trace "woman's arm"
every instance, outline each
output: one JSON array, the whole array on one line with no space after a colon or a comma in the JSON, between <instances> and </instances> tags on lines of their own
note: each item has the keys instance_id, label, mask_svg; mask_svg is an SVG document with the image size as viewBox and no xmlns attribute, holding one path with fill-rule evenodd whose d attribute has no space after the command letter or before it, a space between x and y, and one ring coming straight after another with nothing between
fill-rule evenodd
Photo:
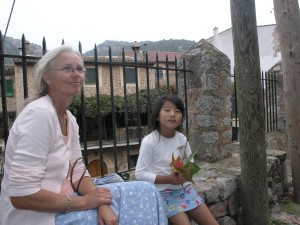
<instances>
[{"instance_id":1,"label":"woman's arm","mask_svg":"<svg viewBox=\"0 0 300 225\"><path fill-rule=\"evenodd\" d=\"M107 198L107 193L102 190L95 189L95 190L86 195L82 196L69 196L70 200L70 203L68 203L68 199L66 195L58 194L44 190L41 190L36 193L26 196L15 197L11 196L10 198L13 206L18 209L22 209L38 211L45 212L65 212L68 208L68 211L73 211L91 209L95 208L103 204L111 204L111 198Z\"/></svg>"},{"instance_id":2,"label":"woman's arm","mask_svg":"<svg viewBox=\"0 0 300 225\"><path fill-rule=\"evenodd\" d=\"M96 190L97 189L103 193L104 194L107 201L102 204L98 207L98 224L101 225L118 225L118 219L117 217L110 206L112 202L112 196L110 191L108 188L100 187L96 187L92 181L90 177L83 177L81 182L79 188L78 192L82 195L85 195L92 191ZM78 182L74 183L77 187L78 183Z\"/></svg>"},{"instance_id":3,"label":"woman's arm","mask_svg":"<svg viewBox=\"0 0 300 225\"><path fill-rule=\"evenodd\" d=\"M15 197L11 196L10 199L13 206L18 209L29 210L31 210L43 212L53 212L51 213L59 212L63 212L68 208L67 201L67 197L63 195L56 194L45 190L41 190L37 192L37 193L26 196ZM72 207L74 211L76 209L79 210L83 208L84 202L79 199L84 199L80 197L75 198L72 198L71 203L72 201Z\"/></svg>"},{"instance_id":4,"label":"woman's arm","mask_svg":"<svg viewBox=\"0 0 300 225\"><path fill-rule=\"evenodd\" d=\"M103 205L99 207L98 212L98 224L101 225L118 225L118 219L117 217L110 206L106 205Z\"/></svg>"}]
</instances>

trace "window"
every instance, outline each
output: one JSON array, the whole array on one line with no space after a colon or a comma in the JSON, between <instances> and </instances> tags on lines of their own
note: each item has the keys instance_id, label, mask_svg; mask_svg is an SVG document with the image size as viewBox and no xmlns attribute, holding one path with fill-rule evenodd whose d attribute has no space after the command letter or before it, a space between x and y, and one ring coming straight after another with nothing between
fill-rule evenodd
<instances>
[{"instance_id":1,"label":"window","mask_svg":"<svg viewBox=\"0 0 300 225\"><path fill-rule=\"evenodd\" d=\"M87 70L87 72L85 76L85 84L96 84L96 73L95 68L86 68Z\"/></svg>"},{"instance_id":2,"label":"window","mask_svg":"<svg viewBox=\"0 0 300 225\"><path fill-rule=\"evenodd\" d=\"M13 97L14 95L13 80L9 79L11 80L5 80L6 88L6 96L9 97Z\"/></svg>"},{"instance_id":3,"label":"window","mask_svg":"<svg viewBox=\"0 0 300 225\"><path fill-rule=\"evenodd\" d=\"M138 78L139 74L134 67L125 67L125 70L124 68L120 66L120 74L121 86L124 86L124 84L131 87L135 86L137 81L140 82ZM123 75L124 73L124 77ZM138 85L140 85L139 83Z\"/></svg>"},{"instance_id":4,"label":"window","mask_svg":"<svg viewBox=\"0 0 300 225\"><path fill-rule=\"evenodd\" d=\"M14 80L8 79L5 80L6 96L8 97L12 97L14 96L14 92L13 81ZM0 87L0 97L1 95L1 85Z\"/></svg>"},{"instance_id":5,"label":"window","mask_svg":"<svg viewBox=\"0 0 300 225\"><path fill-rule=\"evenodd\" d=\"M134 84L136 83L135 68L125 68L125 78L126 84Z\"/></svg>"},{"instance_id":6,"label":"window","mask_svg":"<svg viewBox=\"0 0 300 225\"><path fill-rule=\"evenodd\" d=\"M159 79L163 79L164 78L163 74L163 70L162 67L159 67L158 71L159 75L158 73L159 77ZM157 69L155 69L155 76L157 80Z\"/></svg>"}]
</instances>

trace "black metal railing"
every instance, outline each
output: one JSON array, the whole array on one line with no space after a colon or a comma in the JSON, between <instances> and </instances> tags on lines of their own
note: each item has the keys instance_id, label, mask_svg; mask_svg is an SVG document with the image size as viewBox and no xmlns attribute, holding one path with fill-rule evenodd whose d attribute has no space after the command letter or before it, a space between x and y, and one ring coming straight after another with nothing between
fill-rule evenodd
<instances>
[{"instance_id":1,"label":"black metal railing","mask_svg":"<svg viewBox=\"0 0 300 225\"><path fill-rule=\"evenodd\" d=\"M277 85L278 81L276 79L275 73L261 71L261 80L262 90L263 90L262 94L264 109L263 111L265 120L265 132L267 133L272 132L278 130L278 123L277 100ZM236 93L236 84L235 73L231 76L233 81L232 86L232 97L231 101L232 105L232 114L231 112L232 118L232 141L234 142L239 140L239 136L238 134L239 130L238 107L238 103Z\"/></svg>"},{"instance_id":2,"label":"black metal railing","mask_svg":"<svg viewBox=\"0 0 300 225\"><path fill-rule=\"evenodd\" d=\"M136 156L131 154L132 151L139 148L142 136L146 133L146 126L150 115L153 102L162 94L173 92L178 94L178 80L180 75L184 81L184 85L186 85L186 74L192 72L187 70L186 71L184 59L182 64L183 68L177 68L177 59L175 56L175 61L170 62L167 55L164 63L165 67L161 67L161 64L156 53L156 60L149 61L147 52L143 52L143 59L138 58L139 52L134 52L134 56L130 59L126 58L124 50L117 60L112 54L110 46L106 60L99 60L96 45L94 48L94 57L89 57L84 62L86 66L95 68L95 82L94 87L96 99L95 108L95 114L93 118L94 124L99 129L92 131L94 135L88 135L91 132L87 126L87 119L91 119L86 115L88 98L83 87L80 97L80 107L76 116L80 129L82 152L87 166L89 162L89 156L93 154L93 160L97 158L100 162L100 175L104 175L105 168L104 157L105 153L113 153L114 171L122 175L134 169ZM28 96L28 85L27 80L28 66L32 66L47 52L46 41L44 37L43 41L42 50L40 56L31 56L26 50L27 44L24 34L22 37L22 51L21 55L15 54L4 54L2 35L0 30L0 65L1 69L0 73L1 77L2 111L3 135L4 143L6 143L9 132L9 127L6 90L5 83L5 71L6 65L4 61L7 58L14 59L22 67L23 81L23 93L24 101ZM109 115L103 115L102 108L106 100L101 98L101 88L99 79L98 68L101 66L108 67L110 89L110 93L107 93L110 106L110 111ZM123 69L123 105L120 107L114 88L115 70L117 67ZM135 72L135 85L134 90L135 99L127 92L125 68L133 67ZM154 88L150 84L150 76L159 70L163 70L166 78L163 85L160 77L156 78ZM129 123L130 113L128 109L132 99L134 99L135 119L135 126L131 127ZM120 169L120 161L118 157L121 148L126 150L126 168ZM116 111L121 109L124 122L123 129L123 138L117 137L121 135L117 122L120 117L120 113ZM142 89L139 82L140 74L140 70L147 71L143 74L146 76L146 85ZM3 173L3 165L4 155L0 159L0 177ZM188 119L187 117L185 127L188 133ZM79 42L78 50L82 53L81 43ZM141 112L142 107L147 108L146 112ZM110 127L104 127L110 121ZM185 104L187 104L187 98L185 94ZM103 137L109 137L104 140ZM90 140L91 136L95 137Z\"/></svg>"},{"instance_id":3,"label":"black metal railing","mask_svg":"<svg viewBox=\"0 0 300 225\"><path fill-rule=\"evenodd\" d=\"M139 148L141 141L143 128L141 121L141 103L143 102L147 109L147 113L148 121L151 111L151 107L155 99L156 99L162 94L173 92L177 93L178 89L173 87L170 83L170 70L175 74L173 86L178 87L178 78L179 74L183 74L183 79L186 79L186 73L191 72L191 71L186 70L184 60L183 61L183 69L178 69L177 66L173 67L169 66L170 63L166 55L165 67L159 67L158 55L156 56L156 60L151 62L149 61L147 52L144 53L143 60L138 60L137 52L134 53L134 57L132 60L126 59L124 49L120 60L114 62L110 47L108 50L108 61L99 61L97 55L97 49L95 46L94 51L94 58L84 62L88 65L93 65L96 69L100 66L108 66L109 70L110 90L110 96L111 113L108 115L111 120L111 129L106 129L102 132L106 132L110 131L107 139L103 141L101 129L97 132L99 136L98 140L96 154L100 156L100 161L102 162L105 149L109 149L113 151L114 160L114 168L116 172L120 172L119 166L118 151L119 147L125 145L127 154L127 171L123 171L124 173L133 169L135 165L131 165L131 153L132 148ZM123 92L124 104L121 106L124 108L125 134L125 138L122 140L118 138L116 132L118 128L116 123L118 116L116 110L115 102L117 102L114 92L114 83L113 72L115 67L121 67L123 70L123 75L124 87ZM125 69L128 67L133 67L135 72L135 106L134 106L136 115L135 134L135 140L131 139L132 131L128 123L129 119L129 107L128 95L130 95L127 91ZM161 84L161 80L158 76L155 81L156 83L155 88L151 90L149 78L150 74L150 71L157 71L159 68L165 71L167 83L162 88ZM83 120L78 121L81 127L83 150L84 156L87 157L87 153L91 148L95 153L95 145L92 148L87 145L88 141L86 135L86 123L84 120L85 116L82 115ZM98 114L96 115L98 127L102 127L104 117L101 114L101 106L102 102L100 98L98 98L101 94L97 91L97 102L96 106ZM142 90L139 84L139 69L146 71L146 87ZM96 78L96 91L99 90L99 82ZM141 91L146 90L145 94L142 101ZM85 113L84 104L81 104L81 111ZM188 131L188 118L185 125L187 133ZM81 96L83 102L85 101L84 94L83 92ZM177 59L175 58L174 64L177 65ZM185 104L187 104L187 98L184 98ZM183 84L187 84L185 80ZM102 167L100 171L104 171Z\"/></svg>"},{"instance_id":4,"label":"black metal railing","mask_svg":"<svg viewBox=\"0 0 300 225\"><path fill-rule=\"evenodd\" d=\"M179 79L182 79L185 106L187 103L187 74L193 72L186 69L184 58L179 69L176 56L174 61L170 61L167 54L162 68L157 52L155 60L149 60L148 53L144 52L141 58L137 55L141 53L135 51L132 58L127 58L124 49L117 60L112 54L111 48L109 48L107 56L104 60L99 58L96 45L94 48L94 56L85 59L85 65L95 69L95 73L94 94L96 98L93 109L95 111L93 116L90 116L88 106L91 102L86 92L85 88L83 88L79 98L79 106L77 113L73 113L77 118L80 129L80 133L83 157L87 166L88 165L90 156L100 161L100 175L104 175L107 170L104 158L107 155L112 155L113 166L114 171L125 177L126 173L134 169L137 156L135 150L139 148L143 136L148 133L147 126L152 109L153 102L162 94L171 92L178 93L179 83ZM28 97L29 93L27 70L28 72L28 66L33 66L41 56L47 52L46 41L43 37L41 54L37 56L29 55L26 50L27 44L24 34L21 42L22 54L8 54L4 53L4 45L1 32L0 30L0 81L2 104L2 126L4 143L6 143L9 132L9 114L7 106L7 102L5 78L5 70L6 66L5 59L14 59L22 69L23 89L23 96L24 100ZM266 124L266 132L271 132L277 130L277 102L276 97L277 83L274 74L264 72L261 79L263 90L264 113ZM233 141L239 140L238 133L238 116L235 78L233 74L232 101L232 117ZM101 92L103 88L100 84L98 67L108 67L109 91L105 96ZM120 102L120 96L116 95L117 90L114 84L116 68L121 68L123 75L122 105ZM128 91L130 87L126 84L126 71L127 67L134 68L134 76L133 93ZM126 165L120 169L120 164L119 151L125 151L126 161ZM2 179L4 154L0 155L0 180ZM186 107L185 131L188 132L188 108ZM140 80L140 76L146 76L145 80L146 84L142 87ZM151 77L155 80L154 89L151 85ZM104 111L102 108L109 104L109 110ZM77 49L82 53L80 41ZM164 80L159 76L163 70Z\"/></svg>"}]
</instances>

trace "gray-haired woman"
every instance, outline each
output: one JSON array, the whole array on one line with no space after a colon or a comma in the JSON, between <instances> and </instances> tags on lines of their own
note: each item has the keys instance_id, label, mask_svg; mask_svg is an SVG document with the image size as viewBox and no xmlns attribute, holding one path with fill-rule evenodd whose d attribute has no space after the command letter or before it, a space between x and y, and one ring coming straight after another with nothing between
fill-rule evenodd
<instances>
[{"instance_id":1,"label":"gray-haired woman","mask_svg":"<svg viewBox=\"0 0 300 225\"><path fill-rule=\"evenodd\" d=\"M76 160L82 158L78 133L79 129L75 118L68 109L74 98L80 91L83 85L86 71L83 64L83 60L79 52L68 46L60 46L45 54L36 65L36 73L35 82L36 92L35 96L26 102L27 104L15 121L10 131L5 152L5 161L0 203L0 224L11 225L22 224L26 225L41 224L46 225L63 224L104 224L108 225L127 224L135 224L131 222L136 220L138 224L145 224L149 219L158 224L167 224L161 200L154 187L148 183L132 182L117 183L104 186L95 186L83 162ZM141 190L148 192L147 195L137 196L122 192L130 191L136 194ZM145 208L145 202L150 203L149 208ZM130 214L131 210L137 213L138 217L134 214ZM75 195L73 186L78 189ZM74 171L70 169L76 164Z\"/></svg>"}]
</instances>

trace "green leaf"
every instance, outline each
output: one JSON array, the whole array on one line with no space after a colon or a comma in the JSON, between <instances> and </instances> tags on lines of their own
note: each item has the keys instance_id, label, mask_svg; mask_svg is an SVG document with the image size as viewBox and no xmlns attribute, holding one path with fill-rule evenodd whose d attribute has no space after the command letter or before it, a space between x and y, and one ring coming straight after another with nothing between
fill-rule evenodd
<instances>
[{"instance_id":1,"label":"green leaf","mask_svg":"<svg viewBox=\"0 0 300 225\"><path fill-rule=\"evenodd\" d=\"M200 167L196 164L192 162L189 162L185 165L184 166L185 168L189 168L190 170L190 172L191 176L192 176L197 173L200 169Z\"/></svg>"}]
</instances>

